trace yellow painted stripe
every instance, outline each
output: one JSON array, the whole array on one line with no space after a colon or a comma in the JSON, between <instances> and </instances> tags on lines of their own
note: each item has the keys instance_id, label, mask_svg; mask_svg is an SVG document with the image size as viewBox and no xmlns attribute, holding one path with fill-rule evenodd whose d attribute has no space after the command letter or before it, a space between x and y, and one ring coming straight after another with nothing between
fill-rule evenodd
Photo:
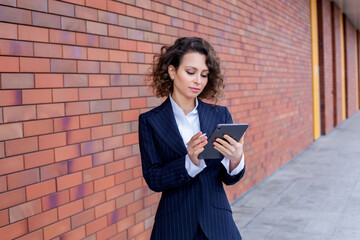
<instances>
[{"instance_id":1,"label":"yellow painted stripe","mask_svg":"<svg viewBox=\"0 0 360 240\"><path fill-rule=\"evenodd\" d=\"M346 100L345 81L345 54L344 31L343 18L343 14L341 10L340 13L340 26L341 44L341 70L342 88L342 118L343 120L346 119Z\"/></svg>"},{"instance_id":2,"label":"yellow painted stripe","mask_svg":"<svg viewBox=\"0 0 360 240\"><path fill-rule=\"evenodd\" d=\"M321 132L320 131L320 93L319 88L320 90L319 81L319 55L318 42L317 7L317 0L311 0L310 4L311 10L311 35L312 57L312 75L313 97L313 139L315 140L320 137Z\"/></svg>"}]
</instances>

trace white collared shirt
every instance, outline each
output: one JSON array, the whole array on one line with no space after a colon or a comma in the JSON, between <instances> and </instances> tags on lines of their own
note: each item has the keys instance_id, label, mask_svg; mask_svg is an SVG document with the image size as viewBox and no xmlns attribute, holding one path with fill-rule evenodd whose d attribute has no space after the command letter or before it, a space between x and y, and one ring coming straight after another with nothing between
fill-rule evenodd
<instances>
[{"instance_id":1,"label":"white collared shirt","mask_svg":"<svg viewBox=\"0 0 360 240\"><path fill-rule=\"evenodd\" d=\"M183 111L176 103L172 98L170 93L170 96L169 96L174 114L177 125L185 146L187 146L188 143L193 136L200 131L200 122L197 108L198 106L198 100L196 97L196 105L194 109L189 113L186 116ZM199 173L207 166L204 159L199 159L200 161L199 165L197 166L191 161L188 154L187 154L185 158L185 167L188 173L191 177L195 177ZM244 153L241 160L241 161L237 167L230 173L229 170L230 164L230 160L225 156L221 162L227 170L227 173L233 176L237 174L243 170L245 164L244 157Z\"/></svg>"}]
</instances>

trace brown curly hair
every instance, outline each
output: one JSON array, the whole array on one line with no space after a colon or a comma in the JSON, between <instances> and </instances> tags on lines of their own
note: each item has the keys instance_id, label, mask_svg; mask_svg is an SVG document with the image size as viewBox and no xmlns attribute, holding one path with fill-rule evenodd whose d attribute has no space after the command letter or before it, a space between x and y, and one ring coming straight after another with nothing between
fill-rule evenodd
<instances>
[{"instance_id":1,"label":"brown curly hair","mask_svg":"<svg viewBox=\"0 0 360 240\"><path fill-rule=\"evenodd\" d=\"M221 72L220 65L220 60L216 55L214 48L210 44L210 43L203 39L198 37L184 37L176 40L172 46L163 46L159 54L154 55L154 62L151 71L150 80L155 96L160 97L167 97L173 90L173 83L168 73L168 66L173 65L177 70L185 54L191 52L197 52L206 56L206 64L209 71L207 84L198 97L201 99L217 100L223 96L224 82L224 77Z\"/></svg>"}]
</instances>

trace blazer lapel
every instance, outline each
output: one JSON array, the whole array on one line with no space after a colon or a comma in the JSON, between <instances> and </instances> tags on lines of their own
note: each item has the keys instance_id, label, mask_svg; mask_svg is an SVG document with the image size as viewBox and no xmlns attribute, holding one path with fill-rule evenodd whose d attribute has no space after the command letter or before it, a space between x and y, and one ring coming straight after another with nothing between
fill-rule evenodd
<instances>
[{"instance_id":1,"label":"blazer lapel","mask_svg":"<svg viewBox=\"0 0 360 240\"><path fill-rule=\"evenodd\" d=\"M198 105L198 111L200 123L200 128L203 133L206 133L208 138L209 138L214 128L217 123L216 114L215 115L213 111L216 111L215 108L210 109L211 105L208 105L206 104L200 100L198 100L199 104Z\"/></svg>"},{"instance_id":2,"label":"blazer lapel","mask_svg":"<svg viewBox=\"0 0 360 240\"><path fill-rule=\"evenodd\" d=\"M160 137L172 150L178 153L183 156L187 155L187 151L182 138L178 129L172 108L171 103L168 97L164 102L159 108L157 114L152 117L149 121L153 126L155 130Z\"/></svg>"}]
</instances>

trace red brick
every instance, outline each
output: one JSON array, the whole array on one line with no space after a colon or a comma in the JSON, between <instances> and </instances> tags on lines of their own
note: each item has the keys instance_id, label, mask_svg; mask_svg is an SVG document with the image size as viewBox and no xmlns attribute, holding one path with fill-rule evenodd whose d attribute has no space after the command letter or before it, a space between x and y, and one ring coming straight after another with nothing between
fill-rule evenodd
<instances>
[{"instance_id":1,"label":"red brick","mask_svg":"<svg viewBox=\"0 0 360 240\"><path fill-rule=\"evenodd\" d=\"M107 3L107 9L108 11L112 11L120 14L124 14L125 16L126 10L126 5L122 3L110 0L108 0Z\"/></svg>"},{"instance_id":2,"label":"red brick","mask_svg":"<svg viewBox=\"0 0 360 240\"><path fill-rule=\"evenodd\" d=\"M90 112L92 113L105 112L109 112L111 109L111 104L110 100L99 100L95 101L91 101L90 104Z\"/></svg>"},{"instance_id":3,"label":"red brick","mask_svg":"<svg viewBox=\"0 0 360 240\"><path fill-rule=\"evenodd\" d=\"M100 42L100 46L101 48L114 49L118 49L119 47L119 42L118 38L109 37L101 36L100 37L99 41L100 40L99 44ZM115 19L117 19L116 17Z\"/></svg>"},{"instance_id":4,"label":"red brick","mask_svg":"<svg viewBox=\"0 0 360 240\"><path fill-rule=\"evenodd\" d=\"M102 115L100 114L90 114L92 115L88 115L80 116L80 127L82 128L86 128L91 127L98 126L102 125Z\"/></svg>"},{"instance_id":5,"label":"red brick","mask_svg":"<svg viewBox=\"0 0 360 240\"><path fill-rule=\"evenodd\" d=\"M41 212L41 199L33 201L24 203L25 204L18 205L9 209L10 222L12 223L37 214Z\"/></svg>"},{"instance_id":6,"label":"red brick","mask_svg":"<svg viewBox=\"0 0 360 240\"><path fill-rule=\"evenodd\" d=\"M72 46L63 46L63 56L64 58L75 59L87 59L87 55L86 48L82 47Z\"/></svg>"},{"instance_id":7,"label":"red brick","mask_svg":"<svg viewBox=\"0 0 360 240\"><path fill-rule=\"evenodd\" d=\"M61 27L60 16L55 15L51 14L44 13L38 12L33 11L32 13L33 25L36 26L44 27L49 28L59 28ZM46 9L45 12L47 11Z\"/></svg>"},{"instance_id":8,"label":"red brick","mask_svg":"<svg viewBox=\"0 0 360 240\"><path fill-rule=\"evenodd\" d=\"M36 42L49 42L49 33L48 29L44 28L28 26L20 25L18 27L19 36L19 40L31 41ZM36 32L36 34L33 33Z\"/></svg>"},{"instance_id":9,"label":"red brick","mask_svg":"<svg viewBox=\"0 0 360 240\"><path fill-rule=\"evenodd\" d=\"M114 176L107 176L109 177L102 178L94 182L94 191L97 192L113 187L115 184L114 180Z\"/></svg>"},{"instance_id":10,"label":"red brick","mask_svg":"<svg viewBox=\"0 0 360 240\"><path fill-rule=\"evenodd\" d=\"M86 6L91 7L97 9L107 10L107 2L105 1L89 0L85 0L85 4Z\"/></svg>"},{"instance_id":11,"label":"red brick","mask_svg":"<svg viewBox=\"0 0 360 240\"><path fill-rule=\"evenodd\" d=\"M0 159L0 167L1 165L0 171L0 175L4 175L19 171L24 170L23 156L17 156L13 157Z\"/></svg>"},{"instance_id":12,"label":"red brick","mask_svg":"<svg viewBox=\"0 0 360 240\"><path fill-rule=\"evenodd\" d=\"M4 21L22 24L31 24L31 12L26 10L9 7L4 6L0 6L0 21Z\"/></svg>"},{"instance_id":13,"label":"red brick","mask_svg":"<svg viewBox=\"0 0 360 240\"><path fill-rule=\"evenodd\" d=\"M78 157L80 156L80 145L78 144L74 145L71 145L63 147L57 148L55 150L55 161L57 162L66 160Z\"/></svg>"},{"instance_id":14,"label":"red brick","mask_svg":"<svg viewBox=\"0 0 360 240\"><path fill-rule=\"evenodd\" d=\"M119 184L121 185L117 185L113 187L106 189L106 199L109 200L119 197L125 194L125 185L123 184Z\"/></svg>"},{"instance_id":15,"label":"red brick","mask_svg":"<svg viewBox=\"0 0 360 240\"><path fill-rule=\"evenodd\" d=\"M130 100L128 99L115 99L111 101L111 107L112 111L125 110L126 110L130 108Z\"/></svg>"},{"instance_id":16,"label":"red brick","mask_svg":"<svg viewBox=\"0 0 360 240\"><path fill-rule=\"evenodd\" d=\"M97 48L88 48L88 52L87 50L88 55L88 59L90 60L107 61L109 60L109 50L105 49Z\"/></svg>"},{"instance_id":17,"label":"red brick","mask_svg":"<svg viewBox=\"0 0 360 240\"><path fill-rule=\"evenodd\" d=\"M97 9L88 8L88 7L79 6L75 6L75 14L76 18L97 21L98 11ZM85 4L80 4L83 5ZM85 2L84 0L83 2Z\"/></svg>"},{"instance_id":18,"label":"red brick","mask_svg":"<svg viewBox=\"0 0 360 240\"><path fill-rule=\"evenodd\" d=\"M87 224L86 225L86 235L91 235L91 234L96 232L100 230L101 229L105 228L107 225L107 220L106 216L105 216L91 222Z\"/></svg>"},{"instance_id":19,"label":"red brick","mask_svg":"<svg viewBox=\"0 0 360 240\"><path fill-rule=\"evenodd\" d=\"M128 231L128 237L131 238L132 238L145 230L144 223L145 222L141 222L137 224L136 225L129 228Z\"/></svg>"},{"instance_id":20,"label":"red brick","mask_svg":"<svg viewBox=\"0 0 360 240\"><path fill-rule=\"evenodd\" d=\"M63 240L81 239L85 239L86 235L85 225L75 229L69 232L62 235L61 235L60 239Z\"/></svg>"},{"instance_id":21,"label":"red brick","mask_svg":"<svg viewBox=\"0 0 360 240\"><path fill-rule=\"evenodd\" d=\"M68 144L72 144L77 143L90 141L90 129L82 129L80 130L70 131L66 132L67 142Z\"/></svg>"},{"instance_id":22,"label":"red brick","mask_svg":"<svg viewBox=\"0 0 360 240\"><path fill-rule=\"evenodd\" d=\"M124 135L124 146L130 145L138 143L138 133L130 133L132 134L128 134Z\"/></svg>"},{"instance_id":23,"label":"red brick","mask_svg":"<svg viewBox=\"0 0 360 240\"><path fill-rule=\"evenodd\" d=\"M27 120L31 120L36 118L36 113L35 106L31 105L33 106L23 106L7 107L3 109L4 121L5 122L15 122Z\"/></svg>"},{"instance_id":24,"label":"red brick","mask_svg":"<svg viewBox=\"0 0 360 240\"><path fill-rule=\"evenodd\" d=\"M146 108L147 106L146 98L134 98L130 99L130 107L131 109L138 108Z\"/></svg>"},{"instance_id":25,"label":"red brick","mask_svg":"<svg viewBox=\"0 0 360 240\"><path fill-rule=\"evenodd\" d=\"M104 177L104 166L97 166L99 167L94 167L83 171L83 182L87 182L91 181Z\"/></svg>"},{"instance_id":26,"label":"red brick","mask_svg":"<svg viewBox=\"0 0 360 240\"><path fill-rule=\"evenodd\" d=\"M42 72L50 72L50 61L49 59L37 58L20 58L20 71L23 72L37 72L35 73Z\"/></svg>"},{"instance_id":27,"label":"red brick","mask_svg":"<svg viewBox=\"0 0 360 240\"><path fill-rule=\"evenodd\" d=\"M120 39L119 42L119 48L120 50L131 51L136 51L137 49L137 44L136 44L137 42L133 40L125 39Z\"/></svg>"},{"instance_id":28,"label":"red brick","mask_svg":"<svg viewBox=\"0 0 360 240\"><path fill-rule=\"evenodd\" d=\"M134 7L130 5L126 5L126 15L129 16L135 17L138 18L143 18L143 10L140 8Z\"/></svg>"},{"instance_id":29,"label":"red brick","mask_svg":"<svg viewBox=\"0 0 360 240\"><path fill-rule=\"evenodd\" d=\"M22 100L23 104L31 104L48 103L52 101L52 94L51 90L47 89L38 89L34 90L22 90Z\"/></svg>"},{"instance_id":30,"label":"red brick","mask_svg":"<svg viewBox=\"0 0 360 240\"><path fill-rule=\"evenodd\" d=\"M15 206L22 203L26 201L25 188L21 188L21 189L14 190L12 191L8 191L4 193L0 194L0 210L5 209L10 207Z\"/></svg>"},{"instance_id":31,"label":"red brick","mask_svg":"<svg viewBox=\"0 0 360 240\"><path fill-rule=\"evenodd\" d=\"M9 224L10 223L9 220L9 216L7 208L6 210L4 210L0 211L0 228L4 226Z\"/></svg>"},{"instance_id":32,"label":"red brick","mask_svg":"<svg viewBox=\"0 0 360 240\"><path fill-rule=\"evenodd\" d=\"M87 87L88 85L88 77L87 75L75 74L65 74L64 77L64 86L67 87Z\"/></svg>"},{"instance_id":33,"label":"red brick","mask_svg":"<svg viewBox=\"0 0 360 240\"><path fill-rule=\"evenodd\" d=\"M65 103L65 111L67 116L72 115L88 114L89 112L90 107L89 106L89 102L72 102L68 103Z\"/></svg>"},{"instance_id":34,"label":"red brick","mask_svg":"<svg viewBox=\"0 0 360 240\"><path fill-rule=\"evenodd\" d=\"M101 89L99 88L80 88L79 91L79 99L82 100L92 100L101 99Z\"/></svg>"},{"instance_id":35,"label":"red brick","mask_svg":"<svg viewBox=\"0 0 360 240\"><path fill-rule=\"evenodd\" d=\"M48 118L61 117L65 115L64 103L57 103L55 104L46 104L38 105L37 108L37 117L41 119L42 118Z\"/></svg>"},{"instance_id":36,"label":"red brick","mask_svg":"<svg viewBox=\"0 0 360 240\"><path fill-rule=\"evenodd\" d=\"M75 73L77 70L77 65L76 60L70 60L56 59L52 59L50 60L51 68L51 72L66 73Z\"/></svg>"},{"instance_id":37,"label":"red brick","mask_svg":"<svg viewBox=\"0 0 360 240\"><path fill-rule=\"evenodd\" d=\"M112 201L108 201L95 207L95 218L99 218L100 217L108 214L114 211L115 209L115 200L110 200Z\"/></svg>"},{"instance_id":38,"label":"red brick","mask_svg":"<svg viewBox=\"0 0 360 240\"><path fill-rule=\"evenodd\" d=\"M112 136L112 127L110 126L99 126L101 127L96 127L91 129L91 139L93 140L105 138Z\"/></svg>"},{"instance_id":39,"label":"red brick","mask_svg":"<svg viewBox=\"0 0 360 240\"><path fill-rule=\"evenodd\" d=\"M107 175L111 175L115 173L118 173L124 170L125 168L125 164L124 160L120 160L116 161L112 163L106 164L105 169L106 176Z\"/></svg>"},{"instance_id":40,"label":"red brick","mask_svg":"<svg viewBox=\"0 0 360 240\"><path fill-rule=\"evenodd\" d=\"M0 91L0 97L1 101L0 106L4 106L19 105L22 103L22 91L20 90L4 90Z\"/></svg>"},{"instance_id":41,"label":"red brick","mask_svg":"<svg viewBox=\"0 0 360 240\"><path fill-rule=\"evenodd\" d=\"M59 220L63 219L76 214L82 211L83 209L83 201L81 198L80 200L74 201L64 205L60 206L58 209Z\"/></svg>"},{"instance_id":42,"label":"red brick","mask_svg":"<svg viewBox=\"0 0 360 240\"><path fill-rule=\"evenodd\" d=\"M101 73L115 74L119 74L120 72L120 63L112 62L101 62L100 65L100 69Z\"/></svg>"},{"instance_id":43,"label":"red brick","mask_svg":"<svg viewBox=\"0 0 360 240\"><path fill-rule=\"evenodd\" d=\"M121 88L119 87L107 87L109 88L104 88L100 89L102 90L102 99L120 98L121 98Z\"/></svg>"},{"instance_id":44,"label":"red brick","mask_svg":"<svg viewBox=\"0 0 360 240\"><path fill-rule=\"evenodd\" d=\"M25 0L17 0L17 6L21 8L30 9L45 12L47 11L47 0L35 0L30 3L29 1Z\"/></svg>"},{"instance_id":45,"label":"red brick","mask_svg":"<svg viewBox=\"0 0 360 240\"><path fill-rule=\"evenodd\" d=\"M0 176L0 193L5 192L7 189L7 181L6 176L2 176L1 178Z\"/></svg>"},{"instance_id":46,"label":"red brick","mask_svg":"<svg viewBox=\"0 0 360 240\"><path fill-rule=\"evenodd\" d=\"M82 174L81 172L77 172L77 173L70 174L60 177L57 178L57 190L59 191L79 185L82 183Z\"/></svg>"},{"instance_id":47,"label":"red brick","mask_svg":"<svg viewBox=\"0 0 360 240\"><path fill-rule=\"evenodd\" d=\"M23 124L24 128L24 137L26 137L40 135L49 133L53 133L53 120L49 120L41 120L24 122Z\"/></svg>"},{"instance_id":48,"label":"red brick","mask_svg":"<svg viewBox=\"0 0 360 240\"><path fill-rule=\"evenodd\" d=\"M148 207L152 205L157 204L159 200L159 194L151 194L151 195L144 198L144 207Z\"/></svg>"},{"instance_id":49,"label":"red brick","mask_svg":"<svg viewBox=\"0 0 360 240\"><path fill-rule=\"evenodd\" d=\"M26 153L36 151L38 150L38 142L36 137L32 137L30 138L26 138L14 140L9 141L5 142L6 155L9 156L11 156Z\"/></svg>"},{"instance_id":50,"label":"red brick","mask_svg":"<svg viewBox=\"0 0 360 240\"><path fill-rule=\"evenodd\" d=\"M116 185L127 182L128 181L132 179L133 179L133 173L132 169L128 169L130 170L123 171L115 175L115 183Z\"/></svg>"},{"instance_id":51,"label":"red brick","mask_svg":"<svg viewBox=\"0 0 360 240\"><path fill-rule=\"evenodd\" d=\"M67 162L58 162L60 163L51 164L40 168L41 181L57 177L62 176L68 173L68 169Z\"/></svg>"},{"instance_id":52,"label":"red brick","mask_svg":"<svg viewBox=\"0 0 360 240\"><path fill-rule=\"evenodd\" d=\"M135 216L136 222L140 222L145 220L151 217L152 215L152 213L151 208L146 208L136 213Z\"/></svg>"},{"instance_id":53,"label":"red brick","mask_svg":"<svg viewBox=\"0 0 360 240\"><path fill-rule=\"evenodd\" d=\"M48 10L50 13L54 13L59 15L63 15L67 16L74 17L74 6L73 4L69 4L67 3L54 0L49 0L48 3Z\"/></svg>"},{"instance_id":54,"label":"red brick","mask_svg":"<svg viewBox=\"0 0 360 240\"><path fill-rule=\"evenodd\" d=\"M54 43L67 44L75 44L75 33L73 32L57 30L50 29L50 42ZM51 2L55 2L55 0L48 0ZM58 2L57 0L56 2Z\"/></svg>"},{"instance_id":55,"label":"red brick","mask_svg":"<svg viewBox=\"0 0 360 240\"><path fill-rule=\"evenodd\" d=\"M0 142L0 158L6 157L5 156L5 146L4 142Z\"/></svg>"},{"instance_id":56,"label":"red brick","mask_svg":"<svg viewBox=\"0 0 360 240\"><path fill-rule=\"evenodd\" d=\"M34 183L36 183L40 181L40 177L39 170L37 169L30 169L32 170L28 170L17 173L15 173L8 175L8 189L10 190L21 187L33 184Z\"/></svg>"},{"instance_id":57,"label":"red brick","mask_svg":"<svg viewBox=\"0 0 360 240\"><path fill-rule=\"evenodd\" d=\"M84 208L86 209L91 208L95 206L105 202L105 191L103 191L91 195L84 198Z\"/></svg>"},{"instance_id":58,"label":"red brick","mask_svg":"<svg viewBox=\"0 0 360 240\"><path fill-rule=\"evenodd\" d=\"M57 132L67 131L70 130L79 129L79 117L77 116L73 117L69 117L61 118L54 119L54 131Z\"/></svg>"},{"instance_id":59,"label":"red brick","mask_svg":"<svg viewBox=\"0 0 360 240\"><path fill-rule=\"evenodd\" d=\"M130 110L126 111L123 111L122 115L123 117L123 122L134 121L138 120L140 113L140 111L138 110Z\"/></svg>"},{"instance_id":60,"label":"red brick","mask_svg":"<svg viewBox=\"0 0 360 240\"><path fill-rule=\"evenodd\" d=\"M52 57L50 58L62 57L62 50L61 45L54 44L38 43L34 43L34 50L35 56L40 57ZM47 72L49 72L50 68L50 63L48 59L47 61Z\"/></svg>"},{"instance_id":61,"label":"red brick","mask_svg":"<svg viewBox=\"0 0 360 240\"><path fill-rule=\"evenodd\" d=\"M123 146L123 140L122 136L114 136L116 137L112 137L104 139L104 150L106 150L118 148Z\"/></svg>"},{"instance_id":62,"label":"red brick","mask_svg":"<svg viewBox=\"0 0 360 240\"><path fill-rule=\"evenodd\" d=\"M71 217L72 228L75 228L84 225L89 222L93 221L95 219L95 215L94 208L91 208L91 209L83 211L80 213Z\"/></svg>"},{"instance_id":63,"label":"red brick","mask_svg":"<svg viewBox=\"0 0 360 240\"><path fill-rule=\"evenodd\" d=\"M109 86L110 84L109 80L109 76L107 75L89 75L89 86L94 87L99 86ZM80 98L81 100L81 97Z\"/></svg>"},{"instance_id":64,"label":"red brick","mask_svg":"<svg viewBox=\"0 0 360 240\"><path fill-rule=\"evenodd\" d=\"M118 123L122 122L122 113L120 112L111 112L107 113L103 113L103 124L111 124Z\"/></svg>"},{"instance_id":65,"label":"red brick","mask_svg":"<svg viewBox=\"0 0 360 240\"><path fill-rule=\"evenodd\" d=\"M108 239L112 236L113 236L117 233L117 229L115 224L111 225L107 227L106 228L101 230L96 233L96 238L99 239Z\"/></svg>"},{"instance_id":66,"label":"red brick","mask_svg":"<svg viewBox=\"0 0 360 240\"><path fill-rule=\"evenodd\" d=\"M0 31L0 38L13 39L17 39L17 26L16 24L12 24L0 22L0 29L2 29L2 31Z\"/></svg>"},{"instance_id":67,"label":"red brick","mask_svg":"<svg viewBox=\"0 0 360 240\"><path fill-rule=\"evenodd\" d=\"M92 166L92 157L93 156L89 155L87 156L86 156L74 159L69 161L69 172L71 173L86 169L93 167Z\"/></svg>"},{"instance_id":68,"label":"red brick","mask_svg":"<svg viewBox=\"0 0 360 240\"><path fill-rule=\"evenodd\" d=\"M77 63L78 73L93 73L95 74L100 73L100 63L97 61L80 61L80 59Z\"/></svg>"},{"instance_id":69,"label":"red brick","mask_svg":"<svg viewBox=\"0 0 360 240\"><path fill-rule=\"evenodd\" d=\"M35 74L35 87L38 88L59 88L63 87L63 75L59 74Z\"/></svg>"},{"instance_id":70,"label":"red brick","mask_svg":"<svg viewBox=\"0 0 360 240\"><path fill-rule=\"evenodd\" d=\"M76 44L82 46L87 46L98 47L99 45L99 37L95 35L82 33L76 33Z\"/></svg>"},{"instance_id":71,"label":"red brick","mask_svg":"<svg viewBox=\"0 0 360 240\"><path fill-rule=\"evenodd\" d=\"M48 196L42 198L42 201L43 211L46 211L57 207L67 203L70 201L69 198L69 192L67 189L66 191L58 192ZM58 210L56 209L55 209L56 211Z\"/></svg>"},{"instance_id":72,"label":"red brick","mask_svg":"<svg viewBox=\"0 0 360 240\"><path fill-rule=\"evenodd\" d=\"M122 38L127 38L127 30L126 28L112 25L109 25L108 35L113 37Z\"/></svg>"},{"instance_id":73,"label":"red brick","mask_svg":"<svg viewBox=\"0 0 360 240\"><path fill-rule=\"evenodd\" d=\"M20 41L8 40L0 40L0 51L2 55L22 56L33 56L33 43L29 42Z\"/></svg>"},{"instance_id":74,"label":"red brick","mask_svg":"<svg viewBox=\"0 0 360 240\"><path fill-rule=\"evenodd\" d=\"M26 187L27 201L31 200L51 194L55 192L56 192L56 187L55 180L53 179L48 181L47 181L32 185Z\"/></svg>"},{"instance_id":75,"label":"red brick","mask_svg":"<svg viewBox=\"0 0 360 240\"><path fill-rule=\"evenodd\" d=\"M25 74L21 73L23 74L1 74L2 89L19 89L30 88L34 88L34 75L32 74ZM0 65L1 63L1 56L0 58ZM18 62L17 64L16 62L17 66L19 66ZM6 62L5 66L7 64ZM8 70L3 70L6 71Z\"/></svg>"},{"instance_id":76,"label":"red brick","mask_svg":"<svg viewBox=\"0 0 360 240\"><path fill-rule=\"evenodd\" d=\"M66 144L66 133L58 133L54 134L51 134L47 135L39 136L39 149L41 150L58 147L67 145Z\"/></svg>"},{"instance_id":77,"label":"red brick","mask_svg":"<svg viewBox=\"0 0 360 240\"><path fill-rule=\"evenodd\" d=\"M91 141L84 143L81 144L81 153L82 157L84 155L92 154L94 153L103 151L103 142L100 140L93 140L95 141Z\"/></svg>"},{"instance_id":78,"label":"red brick","mask_svg":"<svg viewBox=\"0 0 360 240\"><path fill-rule=\"evenodd\" d=\"M27 220L23 220L13 224L8 225L4 227L0 228L0 236L2 236L2 239L14 239L23 235L27 233L28 232L27 227Z\"/></svg>"},{"instance_id":79,"label":"red brick","mask_svg":"<svg viewBox=\"0 0 360 240\"><path fill-rule=\"evenodd\" d=\"M44 212L35 216L30 217L28 220L29 231L31 232L40 228L42 228L53 223L57 221L58 219L57 209L52 209L52 210Z\"/></svg>"},{"instance_id":80,"label":"red brick","mask_svg":"<svg viewBox=\"0 0 360 240\"><path fill-rule=\"evenodd\" d=\"M91 34L106 35L107 35L107 25L105 24L100 23L96 22L86 21L86 32Z\"/></svg>"},{"instance_id":81,"label":"red brick","mask_svg":"<svg viewBox=\"0 0 360 240\"><path fill-rule=\"evenodd\" d=\"M16 239L18 240L28 240L39 239L43 239L43 231L41 230L37 230L39 231L32 232L23 236L19 238Z\"/></svg>"},{"instance_id":82,"label":"red brick","mask_svg":"<svg viewBox=\"0 0 360 240\"><path fill-rule=\"evenodd\" d=\"M62 15L61 20L61 26L63 30L74 31L81 32L85 32L86 28L85 24L85 20L75 18L63 17Z\"/></svg>"},{"instance_id":83,"label":"red brick","mask_svg":"<svg viewBox=\"0 0 360 240\"><path fill-rule=\"evenodd\" d=\"M0 56L0 72L19 72L19 58L17 57L8 57ZM6 86L2 88L6 88ZM1 74L2 76L4 75L2 74Z\"/></svg>"},{"instance_id":84,"label":"red brick","mask_svg":"<svg viewBox=\"0 0 360 240\"><path fill-rule=\"evenodd\" d=\"M67 89L53 89L53 101L56 102L62 102L77 101L79 98L78 94L79 96L78 90L77 88L71 88Z\"/></svg>"},{"instance_id":85,"label":"red brick","mask_svg":"<svg viewBox=\"0 0 360 240\"><path fill-rule=\"evenodd\" d=\"M85 197L86 196L93 194L94 192L93 182L87 182L89 183L82 184L70 189L70 200L72 201L80 199Z\"/></svg>"},{"instance_id":86,"label":"red brick","mask_svg":"<svg viewBox=\"0 0 360 240\"><path fill-rule=\"evenodd\" d=\"M142 187L142 178L136 178L136 179L129 181L125 183L125 188L127 193L131 192Z\"/></svg>"},{"instance_id":87,"label":"red brick","mask_svg":"<svg viewBox=\"0 0 360 240\"><path fill-rule=\"evenodd\" d=\"M69 218L62 220L44 228L44 238L46 239L50 239L60 235L71 230L71 227L70 218Z\"/></svg>"},{"instance_id":88,"label":"red brick","mask_svg":"<svg viewBox=\"0 0 360 240\"><path fill-rule=\"evenodd\" d=\"M117 223L118 230L119 232L124 231L132 226L136 225L135 224L135 218L133 214L132 216L130 216L118 222Z\"/></svg>"},{"instance_id":89,"label":"red brick","mask_svg":"<svg viewBox=\"0 0 360 240\"><path fill-rule=\"evenodd\" d=\"M4 124L0 125L0 130L1 134L0 137L0 141L19 138L23 137L23 133L22 124L20 123L14 123L10 124ZM112 132L110 128L110 137Z\"/></svg>"}]
</instances>

